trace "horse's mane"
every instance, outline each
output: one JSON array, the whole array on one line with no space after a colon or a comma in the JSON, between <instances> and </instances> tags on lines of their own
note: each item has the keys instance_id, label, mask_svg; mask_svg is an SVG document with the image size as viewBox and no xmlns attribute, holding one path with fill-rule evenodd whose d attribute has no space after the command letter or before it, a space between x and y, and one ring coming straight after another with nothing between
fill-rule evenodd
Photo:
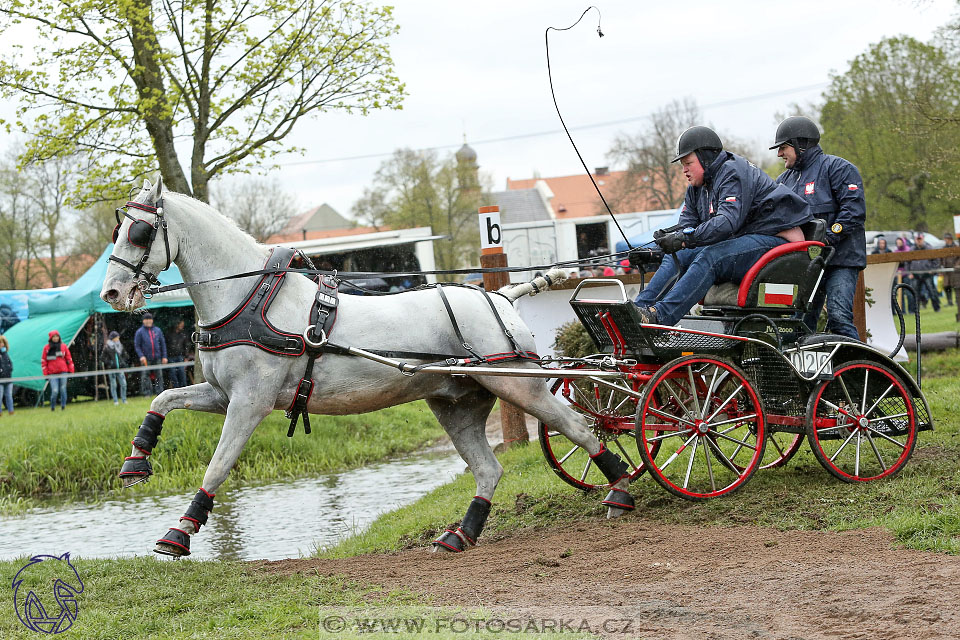
<instances>
[{"instance_id":1,"label":"horse's mane","mask_svg":"<svg viewBox=\"0 0 960 640\"><path fill-rule=\"evenodd\" d=\"M210 205L188 195L176 192L168 191L164 191L163 198L171 198L177 202L177 204L185 208L189 214L194 214L207 217L215 217L223 224L231 227L235 229L256 245L260 246L260 244L254 237L238 226L235 220L225 215Z\"/></svg>"}]
</instances>

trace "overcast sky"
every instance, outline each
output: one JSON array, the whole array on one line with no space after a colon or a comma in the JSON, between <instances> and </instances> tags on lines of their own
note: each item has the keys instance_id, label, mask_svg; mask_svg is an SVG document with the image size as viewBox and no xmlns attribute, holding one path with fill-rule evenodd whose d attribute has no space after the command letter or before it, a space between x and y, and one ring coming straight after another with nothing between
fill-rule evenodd
<instances>
[{"instance_id":1,"label":"overcast sky","mask_svg":"<svg viewBox=\"0 0 960 640\"><path fill-rule=\"evenodd\" d=\"M606 154L617 133L639 131L644 125L643 117L674 99L693 97L720 134L770 144L776 125L774 114L792 103L816 101L833 71L844 71L848 61L885 36L906 34L925 40L950 18L957 5L954 0L806 0L802 2L689 0L685 1L599 0L604 38L596 37L596 12L591 12L575 30L550 34L555 86L561 110L589 167L609 165ZM544 53L544 28L570 26L589 4L582 0L486 0L479 2L396 0L395 17L401 29L391 45L397 72L409 94L401 111L378 112L366 117L324 113L298 126L291 138L308 150L304 156L287 156L276 175L304 208L327 202L346 216L384 158L397 148L447 147L440 153L452 153L466 138L478 153L481 170L492 175L496 189L505 188L506 178L570 175L583 169L561 129L549 94ZM592 128L588 125L636 119Z\"/></svg>"}]
</instances>

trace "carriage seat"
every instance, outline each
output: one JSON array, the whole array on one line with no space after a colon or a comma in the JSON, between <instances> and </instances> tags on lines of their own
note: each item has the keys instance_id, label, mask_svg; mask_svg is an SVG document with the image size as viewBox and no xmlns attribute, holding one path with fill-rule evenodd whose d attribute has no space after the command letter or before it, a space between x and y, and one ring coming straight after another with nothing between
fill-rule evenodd
<instances>
[{"instance_id":1,"label":"carriage seat","mask_svg":"<svg viewBox=\"0 0 960 640\"><path fill-rule=\"evenodd\" d=\"M816 287L820 285L824 268L833 250L824 243L826 227L824 220L815 219L801 226L805 240L800 242L785 243L766 252L750 269L740 283L726 282L717 284L710 288L703 300L703 312L707 314L724 314L734 312L792 313L796 311L805 311Z\"/></svg>"}]
</instances>

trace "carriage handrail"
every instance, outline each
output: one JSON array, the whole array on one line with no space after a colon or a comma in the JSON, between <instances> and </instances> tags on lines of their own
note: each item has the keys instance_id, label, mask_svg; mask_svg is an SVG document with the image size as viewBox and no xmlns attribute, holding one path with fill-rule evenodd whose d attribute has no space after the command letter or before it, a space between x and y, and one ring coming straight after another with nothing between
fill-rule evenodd
<instances>
[{"instance_id":1,"label":"carriage handrail","mask_svg":"<svg viewBox=\"0 0 960 640\"><path fill-rule=\"evenodd\" d=\"M624 285L620 280L609 278L588 278L580 282L575 289L570 301L572 302L577 300L578 294L581 288L588 282L593 283L603 282L614 283L618 285L621 291L621 299L616 301L610 299L610 302L615 302L620 303L627 302L628 300Z\"/></svg>"}]
</instances>

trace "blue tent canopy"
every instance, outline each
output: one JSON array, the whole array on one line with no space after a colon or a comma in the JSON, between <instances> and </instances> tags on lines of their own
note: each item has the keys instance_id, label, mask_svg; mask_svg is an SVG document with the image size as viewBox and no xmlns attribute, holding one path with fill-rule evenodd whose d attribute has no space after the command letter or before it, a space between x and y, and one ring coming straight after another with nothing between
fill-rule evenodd
<instances>
[{"instance_id":1,"label":"blue tent canopy","mask_svg":"<svg viewBox=\"0 0 960 640\"><path fill-rule=\"evenodd\" d=\"M108 258L114 248L111 243L92 266L76 281L64 290L52 295L31 296L29 300L29 314L31 318L38 314L57 312L68 310L85 310L89 313L115 313L113 309L99 297L108 264ZM173 297L159 296L147 301L147 308L186 306L192 305L192 301L186 297ZM162 284L174 284L184 282L176 265L171 265L169 269L158 275Z\"/></svg>"}]
</instances>

